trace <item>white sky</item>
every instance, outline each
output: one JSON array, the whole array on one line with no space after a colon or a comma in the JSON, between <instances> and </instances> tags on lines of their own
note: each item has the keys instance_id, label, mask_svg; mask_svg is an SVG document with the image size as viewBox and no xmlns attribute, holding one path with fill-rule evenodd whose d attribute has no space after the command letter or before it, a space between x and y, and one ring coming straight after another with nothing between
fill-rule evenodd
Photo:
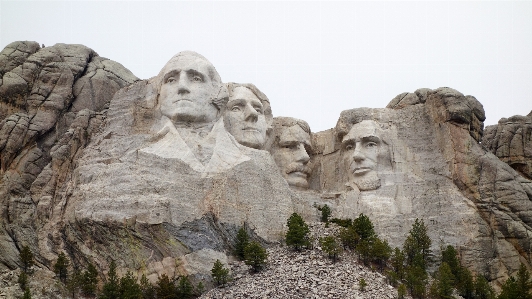
<instances>
[{"instance_id":1,"label":"white sky","mask_svg":"<svg viewBox=\"0 0 532 299\"><path fill-rule=\"evenodd\" d=\"M274 116L290 116L307 120L314 132L334 127L342 110L360 107L384 108L391 99L400 93L424 87L433 88L449 86L467 95L474 95L484 106L487 117L485 124L495 124L502 117L528 114L532 109L532 1L474 2L441 1L437 2L325 2L183 2L127 1L113 2L91 1L50 2L40 1L8 1L0 0L0 48L16 40L33 40L48 46L58 43L74 43L86 45L104 57L120 62L142 80L154 76L173 55L183 50L193 50L207 57L216 67L224 82L253 83L269 97Z\"/></svg>"}]
</instances>

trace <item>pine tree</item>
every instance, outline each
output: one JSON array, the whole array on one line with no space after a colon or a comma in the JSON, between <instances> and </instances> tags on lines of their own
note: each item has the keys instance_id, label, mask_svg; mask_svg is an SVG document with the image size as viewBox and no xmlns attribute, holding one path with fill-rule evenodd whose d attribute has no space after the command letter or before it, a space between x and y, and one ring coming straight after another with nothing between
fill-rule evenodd
<instances>
[{"instance_id":1,"label":"pine tree","mask_svg":"<svg viewBox=\"0 0 532 299\"><path fill-rule=\"evenodd\" d=\"M120 299L142 299L143 297L141 287L137 282L137 280L134 276L132 272L128 271L125 276L121 277L120 280L119 285Z\"/></svg>"},{"instance_id":2,"label":"pine tree","mask_svg":"<svg viewBox=\"0 0 532 299\"><path fill-rule=\"evenodd\" d=\"M258 272L266 262L267 257L267 253L265 249L258 243L254 241L253 240L245 249L245 263L248 265L252 266L254 272Z\"/></svg>"},{"instance_id":3,"label":"pine tree","mask_svg":"<svg viewBox=\"0 0 532 299\"><path fill-rule=\"evenodd\" d=\"M371 251L371 256L373 260L378 266L380 271L382 272L388 261L392 252L391 248L386 240L381 240L380 238L376 237L375 238L372 244Z\"/></svg>"},{"instance_id":4,"label":"pine tree","mask_svg":"<svg viewBox=\"0 0 532 299\"><path fill-rule=\"evenodd\" d=\"M174 284L168 277L166 274L162 274L162 276L158 278L157 284L155 290L156 288L157 299L174 299L177 292L176 288Z\"/></svg>"},{"instance_id":5,"label":"pine tree","mask_svg":"<svg viewBox=\"0 0 532 299\"><path fill-rule=\"evenodd\" d=\"M405 285L404 284L400 284L402 285L399 285L398 290L398 299L404 299L406 295L407 290Z\"/></svg>"},{"instance_id":6,"label":"pine tree","mask_svg":"<svg viewBox=\"0 0 532 299\"><path fill-rule=\"evenodd\" d=\"M346 227L342 227L340 230L339 237L341 241L344 248L349 248L350 250L354 250L360 239L360 237L357 233L354 227L350 225L350 226Z\"/></svg>"},{"instance_id":7,"label":"pine tree","mask_svg":"<svg viewBox=\"0 0 532 299\"><path fill-rule=\"evenodd\" d=\"M26 288L22 297L20 298L23 299L31 299L32 297L31 298L31 293L29 289L30 288Z\"/></svg>"},{"instance_id":8,"label":"pine tree","mask_svg":"<svg viewBox=\"0 0 532 299\"><path fill-rule=\"evenodd\" d=\"M315 207L320 211L321 211L321 222L327 223L329 222L329 218L332 212L331 211L330 207L326 204L323 206L316 205Z\"/></svg>"},{"instance_id":9,"label":"pine tree","mask_svg":"<svg viewBox=\"0 0 532 299\"><path fill-rule=\"evenodd\" d=\"M82 294L86 297L95 297L96 295L98 280L98 272L95 266L91 263L89 263L87 267L87 271L86 269L81 276L80 289L81 287Z\"/></svg>"},{"instance_id":10,"label":"pine tree","mask_svg":"<svg viewBox=\"0 0 532 299\"><path fill-rule=\"evenodd\" d=\"M460 266L458 271L459 271L456 277L456 281L455 285L457 289L459 294L465 299L474 299L474 284L473 277L471 271L469 271L469 269ZM450 267L451 269L451 273L452 271L452 267Z\"/></svg>"},{"instance_id":11,"label":"pine tree","mask_svg":"<svg viewBox=\"0 0 532 299\"><path fill-rule=\"evenodd\" d=\"M303 246L308 246L310 243L308 239L308 235L310 231L307 225L298 213L293 213L289 218L287 222L288 230L286 234L286 244L289 246L294 246L294 249L300 251Z\"/></svg>"},{"instance_id":12,"label":"pine tree","mask_svg":"<svg viewBox=\"0 0 532 299\"><path fill-rule=\"evenodd\" d=\"M458 278L461 267L460 263L458 259L457 252L453 246L449 245L443 250L442 251L442 263L444 262L448 264L454 277Z\"/></svg>"},{"instance_id":13,"label":"pine tree","mask_svg":"<svg viewBox=\"0 0 532 299\"><path fill-rule=\"evenodd\" d=\"M405 259L404 253L397 247L396 247L391 258L391 263L393 271L396 273L397 277L399 280L403 280L404 278L405 269L404 265Z\"/></svg>"},{"instance_id":14,"label":"pine tree","mask_svg":"<svg viewBox=\"0 0 532 299\"><path fill-rule=\"evenodd\" d=\"M143 299L155 299L156 295L156 292L154 286L150 283L145 274L143 274L140 281L141 291L142 291Z\"/></svg>"},{"instance_id":15,"label":"pine tree","mask_svg":"<svg viewBox=\"0 0 532 299\"><path fill-rule=\"evenodd\" d=\"M229 272L229 270L223 267L223 265L221 261L217 259L214 264L212 269L211 270L211 274L216 285L221 286L219 285L224 285L227 283Z\"/></svg>"},{"instance_id":16,"label":"pine tree","mask_svg":"<svg viewBox=\"0 0 532 299\"><path fill-rule=\"evenodd\" d=\"M244 227L241 227L238 232L236 237L235 248L236 255L242 260L244 259L244 251L245 247L249 244L249 237Z\"/></svg>"},{"instance_id":17,"label":"pine tree","mask_svg":"<svg viewBox=\"0 0 532 299\"><path fill-rule=\"evenodd\" d=\"M490 286L486 278L482 275L478 274L475 278L474 285L474 299L495 299L495 293L494 289Z\"/></svg>"},{"instance_id":18,"label":"pine tree","mask_svg":"<svg viewBox=\"0 0 532 299\"><path fill-rule=\"evenodd\" d=\"M413 298L423 298L425 297L427 282L428 275L425 269L415 264L407 267L405 272L405 276L406 286L410 292Z\"/></svg>"},{"instance_id":19,"label":"pine tree","mask_svg":"<svg viewBox=\"0 0 532 299\"><path fill-rule=\"evenodd\" d=\"M431 296L436 299L453 299L452 292L453 294L454 278L450 266L445 262L443 262L438 269L436 274L436 278L433 282L431 289Z\"/></svg>"},{"instance_id":20,"label":"pine tree","mask_svg":"<svg viewBox=\"0 0 532 299\"><path fill-rule=\"evenodd\" d=\"M34 257L32 252L29 247L30 246L24 245L21 250L19 254L19 257L23 267L22 268L25 273L29 273L30 268L34 265Z\"/></svg>"},{"instance_id":21,"label":"pine tree","mask_svg":"<svg viewBox=\"0 0 532 299\"><path fill-rule=\"evenodd\" d=\"M375 230L374 232L374 227L369 217L361 213L353 222L353 226L356 232L360 237L361 241L365 240L369 240L373 239L376 235Z\"/></svg>"},{"instance_id":22,"label":"pine tree","mask_svg":"<svg viewBox=\"0 0 532 299\"><path fill-rule=\"evenodd\" d=\"M205 288L202 282L200 281L196 287L195 286L194 294L199 297L200 296L205 292Z\"/></svg>"},{"instance_id":23,"label":"pine tree","mask_svg":"<svg viewBox=\"0 0 532 299\"><path fill-rule=\"evenodd\" d=\"M28 287L28 276L25 271L21 271L20 275L19 273L18 281L17 281L21 289L24 290Z\"/></svg>"},{"instance_id":24,"label":"pine tree","mask_svg":"<svg viewBox=\"0 0 532 299\"><path fill-rule=\"evenodd\" d=\"M501 286L502 291L501 292L497 298L500 299L519 299L523 298L524 299L524 297L520 297L518 286L516 279L512 276L507 279L505 283Z\"/></svg>"},{"instance_id":25,"label":"pine tree","mask_svg":"<svg viewBox=\"0 0 532 299\"><path fill-rule=\"evenodd\" d=\"M68 278L66 284L66 288L68 292L72 295L72 298L76 298L76 295L79 291L83 282L83 276L81 272L77 269L74 269L73 273Z\"/></svg>"},{"instance_id":26,"label":"pine tree","mask_svg":"<svg viewBox=\"0 0 532 299\"><path fill-rule=\"evenodd\" d=\"M366 289L367 284L364 278L361 278L359 281L359 290L361 291L365 291Z\"/></svg>"},{"instance_id":27,"label":"pine tree","mask_svg":"<svg viewBox=\"0 0 532 299\"><path fill-rule=\"evenodd\" d=\"M366 266L370 265L369 264L372 250L372 246L373 240L371 239L364 239L360 241L359 241L355 249L355 250L359 255L359 257Z\"/></svg>"},{"instance_id":28,"label":"pine tree","mask_svg":"<svg viewBox=\"0 0 532 299\"><path fill-rule=\"evenodd\" d=\"M319 239L320 246L321 246L323 251L328 254L328 257L332 259L334 264L335 263L336 263L338 256L341 252L341 248L337 241L335 237L331 236L327 236Z\"/></svg>"},{"instance_id":29,"label":"pine tree","mask_svg":"<svg viewBox=\"0 0 532 299\"><path fill-rule=\"evenodd\" d=\"M532 287L532 283L531 279L530 274L527 270L525 265L521 264L517 274L517 287L520 298L525 299L532 299L532 293L531 295Z\"/></svg>"},{"instance_id":30,"label":"pine tree","mask_svg":"<svg viewBox=\"0 0 532 299\"><path fill-rule=\"evenodd\" d=\"M98 298L103 299L115 299L119 298L120 294L119 283L119 279L116 272L116 264L113 260L110 264L106 282L103 286L101 296Z\"/></svg>"},{"instance_id":31,"label":"pine tree","mask_svg":"<svg viewBox=\"0 0 532 299\"><path fill-rule=\"evenodd\" d=\"M413 265L417 262L417 266L421 267L426 270L427 265L429 261L430 249L431 244L431 240L427 233L427 229L423 221L416 218L415 222L412 227L407 238L404 243L403 248L406 257L407 265Z\"/></svg>"},{"instance_id":32,"label":"pine tree","mask_svg":"<svg viewBox=\"0 0 532 299\"><path fill-rule=\"evenodd\" d=\"M193 293L193 287L189 280L188 276L181 276L178 283L177 288L177 297L180 299L187 299L192 297Z\"/></svg>"},{"instance_id":33,"label":"pine tree","mask_svg":"<svg viewBox=\"0 0 532 299\"><path fill-rule=\"evenodd\" d=\"M68 271L69 261L63 251L58 255L58 259L54 265L54 271L61 282L66 283L68 276Z\"/></svg>"}]
</instances>

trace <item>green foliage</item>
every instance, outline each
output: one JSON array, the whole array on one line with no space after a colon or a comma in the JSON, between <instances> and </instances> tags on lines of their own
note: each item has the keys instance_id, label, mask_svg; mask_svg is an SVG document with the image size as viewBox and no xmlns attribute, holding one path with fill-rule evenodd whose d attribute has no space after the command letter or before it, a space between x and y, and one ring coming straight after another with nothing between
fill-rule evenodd
<instances>
[{"instance_id":1,"label":"green foliage","mask_svg":"<svg viewBox=\"0 0 532 299\"><path fill-rule=\"evenodd\" d=\"M224 285L227 283L229 272L229 270L223 267L223 265L221 261L217 259L213 266L211 270L211 274L216 285L221 286L219 285Z\"/></svg>"},{"instance_id":2,"label":"green foliage","mask_svg":"<svg viewBox=\"0 0 532 299\"><path fill-rule=\"evenodd\" d=\"M341 253L342 249L336 240L336 238L332 236L327 236L319 239L320 246L321 246L323 251L328 254L328 257L332 259L334 264L336 262L339 254Z\"/></svg>"},{"instance_id":3,"label":"green foliage","mask_svg":"<svg viewBox=\"0 0 532 299\"><path fill-rule=\"evenodd\" d=\"M359 281L359 290L361 291L365 291L367 286L367 284L364 278L361 278Z\"/></svg>"},{"instance_id":4,"label":"green foliage","mask_svg":"<svg viewBox=\"0 0 532 299\"><path fill-rule=\"evenodd\" d=\"M494 299L495 297L495 293L494 289L490 286L486 278L482 275L478 275L475 277L474 288L474 299Z\"/></svg>"},{"instance_id":5,"label":"green foliage","mask_svg":"<svg viewBox=\"0 0 532 299\"><path fill-rule=\"evenodd\" d=\"M33 254L30 249L28 245L23 245L21 250L19 254L19 257L23 267L22 268L25 273L27 273L34 264L34 258Z\"/></svg>"},{"instance_id":6,"label":"green foliage","mask_svg":"<svg viewBox=\"0 0 532 299\"><path fill-rule=\"evenodd\" d=\"M81 287L82 281L83 281L83 277L81 273L78 269L74 269L73 273L68 278L65 286L66 286L67 291L72 295L72 298L75 298Z\"/></svg>"},{"instance_id":7,"label":"green foliage","mask_svg":"<svg viewBox=\"0 0 532 299\"><path fill-rule=\"evenodd\" d=\"M69 261L63 251L58 255L58 259L54 265L54 272L60 280L61 282L66 283L68 276L68 271Z\"/></svg>"},{"instance_id":8,"label":"green foliage","mask_svg":"<svg viewBox=\"0 0 532 299\"><path fill-rule=\"evenodd\" d=\"M444 262L448 264L454 277L459 277L459 272L461 271L461 267L460 262L458 258L457 252L453 246L449 245L443 250L442 251L442 263Z\"/></svg>"},{"instance_id":9,"label":"green foliage","mask_svg":"<svg viewBox=\"0 0 532 299\"><path fill-rule=\"evenodd\" d=\"M196 296L200 296L205 292L205 288L202 282L200 281L196 287L195 286L195 290L194 292Z\"/></svg>"},{"instance_id":10,"label":"green foliage","mask_svg":"<svg viewBox=\"0 0 532 299\"><path fill-rule=\"evenodd\" d=\"M386 240L381 240L380 238L376 237L375 237L371 247L371 253L370 253L373 260L378 266L380 271L382 272L388 261L390 257L392 252L391 248Z\"/></svg>"},{"instance_id":11,"label":"green foliage","mask_svg":"<svg viewBox=\"0 0 532 299\"><path fill-rule=\"evenodd\" d=\"M465 299L474 299L474 283L472 273L466 268L459 265L457 277L456 275L456 281L455 285L459 294ZM452 267L450 267L452 273Z\"/></svg>"},{"instance_id":12,"label":"green foliage","mask_svg":"<svg viewBox=\"0 0 532 299\"><path fill-rule=\"evenodd\" d=\"M400 284L402 285L399 285L398 290L398 299L404 299L406 295L407 291L406 286L404 284Z\"/></svg>"},{"instance_id":13,"label":"green foliage","mask_svg":"<svg viewBox=\"0 0 532 299\"><path fill-rule=\"evenodd\" d=\"M453 288L454 284L454 277L452 273L451 268L446 262L443 262L438 269L435 279L432 284L430 289L431 297L435 299L452 299Z\"/></svg>"},{"instance_id":14,"label":"green foliage","mask_svg":"<svg viewBox=\"0 0 532 299\"><path fill-rule=\"evenodd\" d=\"M392 269L395 273L397 275L397 279L402 280L404 279L405 271L404 263L405 261L405 256L403 252L397 247L396 247L391 257L391 263Z\"/></svg>"},{"instance_id":15,"label":"green foliage","mask_svg":"<svg viewBox=\"0 0 532 299\"><path fill-rule=\"evenodd\" d=\"M287 224L288 230L286 234L286 244L289 246L294 246L294 249L300 251L303 246L309 246L310 243L308 239L308 235L310 231L307 224L304 221L301 216L294 212L288 219Z\"/></svg>"},{"instance_id":16,"label":"green foliage","mask_svg":"<svg viewBox=\"0 0 532 299\"><path fill-rule=\"evenodd\" d=\"M330 208L326 203L324 206L320 206L315 204L314 207L316 207L320 212L321 210L321 222L327 223L328 225L330 215L332 213Z\"/></svg>"},{"instance_id":17,"label":"green foliage","mask_svg":"<svg viewBox=\"0 0 532 299\"><path fill-rule=\"evenodd\" d=\"M359 241L355 249L355 251L359 254L359 258L363 261L364 265L368 266L369 264L370 259L372 250L372 244L373 240L369 239L364 239L360 241Z\"/></svg>"},{"instance_id":18,"label":"green foliage","mask_svg":"<svg viewBox=\"0 0 532 299\"><path fill-rule=\"evenodd\" d=\"M360 237L356 232L354 227L350 225L350 226L341 228L339 233L339 237L341 241L344 248L349 248L350 250L354 250L360 239Z\"/></svg>"},{"instance_id":19,"label":"green foliage","mask_svg":"<svg viewBox=\"0 0 532 299\"><path fill-rule=\"evenodd\" d=\"M248 265L252 266L254 272L258 272L266 262L267 256L266 248L265 250L258 242L253 241L246 246L245 251L245 263Z\"/></svg>"},{"instance_id":20,"label":"green foliage","mask_svg":"<svg viewBox=\"0 0 532 299\"><path fill-rule=\"evenodd\" d=\"M415 222L412 227L404 243L403 248L406 257L407 265L411 266L415 264L416 266L421 267L426 270L427 263L429 262L430 248L431 244L431 240L427 233L427 229L423 221L416 218Z\"/></svg>"},{"instance_id":21,"label":"green foliage","mask_svg":"<svg viewBox=\"0 0 532 299\"><path fill-rule=\"evenodd\" d=\"M156 288L157 299L174 299L175 295L177 292L176 288L174 284L165 273L158 279L155 290Z\"/></svg>"},{"instance_id":22,"label":"green foliage","mask_svg":"<svg viewBox=\"0 0 532 299\"><path fill-rule=\"evenodd\" d=\"M140 284L141 290L143 297L141 298L146 299L151 299L155 298L156 294L156 291L154 286L150 283L145 274L143 274L140 280Z\"/></svg>"},{"instance_id":23,"label":"green foliage","mask_svg":"<svg viewBox=\"0 0 532 299\"><path fill-rule=\"evenodd\" d=\"M193 293L193 287L189 280L188 276L181 276L178 283L176 290L177 298L180 299L187 299L192 297Z\"/></svg>"},{"instance_id":24,"label":"green foliage","mask_svg":"<svg viewBox=\"0 0 532 299\"><path fill-rule=\"evenodd\" d=\"M355 218L353 222L353 226L356 232L360 237L361 240L370 240L376 237L376 233L375 233L373 225L369 217L361 213L359 217Z\"/></svg>"},{"instance_id":25,"label":"green foliage","mask_svg":"<svg viewBox=\"0 0 532 299\"><path fill-rule=\"evenodd\" d=\"M522 263L515 278L514 276L508 278L506 282L502 286L502 290L501 294L496 298L500 299L528 299L532 298L531 289L532 291L532 282L530 278L530 274L527 270L525 265Z\"/></svg>"},{"instance_id":26,"label":"green foliage","mask_svg":"<svg viewBox=\"0 0 532 299\"><path fill-rule=\"evenodd\" d=\"M236 255L242 260L244 259L244 249L249 243L249 237L247 232L245 228L241 227L236 235L235 250Z\"/></svg>"},{"instance_id":27,"label":"green foliage","mask_svg":"<svg viewBox=\"0 0 532 299\"><path fill-rule=\"evenodd\" d=\"M26 287L23 295L21 298L22 299L29 299L33 298L31 296L31 292L30 292L29 288Z\"/></svg>"},{"instance_id":28,"label":"green foliage","mask_svg":"<svg viewBox=\"0 0 532 299\"><path fill-rule=\"evenodd\" d=\"M351 227L353 224L351 219L344 219L334 218L329 221L336 224L339 226L346 228Z\"/></svg>"},{"instance_id":29,"label":"green foliage","mask_svg":"<svg viewBox=\"0 0 532 299\"><path fill-rule=\"evenodd\" d=\"M141 299L143 298L142 291L140 284L137 283L137 280L134 276L132 272L128 271L125 276L121 277L119 281L119 285L120 299Z\"/></svg>"},{"instance_id":30,"label":"green foliage","mask_svg":"<svg viewBox=\"0 0 532 299\"><path fill-rule=\"evenodd\" d=\"M406 267L405 278L406 286L413 298L423 298L425 297L427 282L428 275L425 269L417 265L415 265Z\"/></svg>"},{"instance_id":31,"label":"green foliage","mask_svg":"<svg viewBox=\"0 0 532 299\"><path fill-rule=\"evenodd\" d=\"M95 266L91 263L89 263L87 267L87 270L84 271L80 278L80 286L82 294L86 297L94 297L96 296L98 281L98 272Z\"/></svg>"},{"instance_id":32,"label":"green foliage","mask_svg":"<svg viewBox=\"0 0 532 299\"><path fill-rule=\"evenodd\" d=\"M19 273L18 281L17 281L21 289L24 290L28 287L28 276L25 271L21 271L20 275Z\"/></svg>"},{"instance_id":33,"label":"green foliage","mask_svg":"<svg viewBox=\"0 0 532 299\"><path fill-rule=\"evenodd\" d=\"M119 279L116 272L116 264L113 260L110 264L106 282L103 286L102 291L100 298L101 299L115 299L119 298L120 294L120 290Z\"/></svg>"}]
</instances>

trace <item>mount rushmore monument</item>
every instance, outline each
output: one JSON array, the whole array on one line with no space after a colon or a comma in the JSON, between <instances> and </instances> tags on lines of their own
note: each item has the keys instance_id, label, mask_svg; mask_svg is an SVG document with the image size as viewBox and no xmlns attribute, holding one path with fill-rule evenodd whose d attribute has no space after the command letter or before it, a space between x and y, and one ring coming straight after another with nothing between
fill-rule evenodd
<instances>
[{"instance_id":1,"label":"mount rushmore monument","mask_svg":"<svg viewBox=\"0 0 532 299\"><path fill-rule=\"evenodd\" d=\"M441 246L452 245L456 247L464 264L475 273L482 273L493 281L503 281L524 263L530 268L532 247L531 115L503 119L496 125L484 129L485 114L482 105L476 98L447 87L401 93L384 108L354 108L340 113L336 127L315 133L305 120L276 116L267 96L253 83L225 83L212 64L198 53L186 51L173 56L156 77L142 81L119 63L103 58L86 46L59 44L44 49L36 42L13 42L0 53L0 208L0 270L18 267L18 251L27 244L34 253L37 264L50 269L61 251L75 264L84 265L90 262L105 270L113 259L120 269L128 269L154 278L163 273L171 275L176 273L207 277L215 259L227 262L237 230L244 226L252 238L266 244L280 241L286 231L286 220L295 211L311 222L318 219L318 211L312 206L328 204L335 218L353 218L364 212L373 221L378 234L395 246L401 246L416 217L427 224L434 254L439 254Z\"/></svg>"}]
</instances>

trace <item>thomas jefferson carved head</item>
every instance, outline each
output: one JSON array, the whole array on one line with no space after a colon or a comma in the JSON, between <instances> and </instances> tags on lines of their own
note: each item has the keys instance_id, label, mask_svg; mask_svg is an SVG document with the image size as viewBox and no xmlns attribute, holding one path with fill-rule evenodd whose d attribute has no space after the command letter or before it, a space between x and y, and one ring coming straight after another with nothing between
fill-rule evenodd
<instances>
[{"instance_id":1,"label":"thomas jefferson carved head","mask_svg":"<svg viewBox=\"0 0 532 299\"><path fill-rule=\"evenodd\" d=\"M265 145L267 133L271 130L272 116L272 112L268 98L256 87L252 84L227 83L227 88L229 97L224 114L224 124L227 131L241 144L245 146L257 149L262 149Z\"/></svg>"},{"instance_id":2,"label":"thomas jefferson carved head","mask_svg":"<svg viewBox=\"0 0 532 299\"><path fill-rule=\"evenodd\" d=\"M302 189L307 189L309 186L308 181L308 177L311 171L308 165L310 159L311 147L311 132L309 126L305 121L293 118L285 117L276 117L273 121L273 133L267 147L274 159L283 177L291 187Z\"/></svg>"},{"instance_id":3,"label":"thomas jefferson carved head","mask_svg":"<svg viewBox=\"0 0 532 299\"><path fill-rule=\"evenodd\" d=\"M161 113L175 123L181 122L196 123L211 123L218 119L221 115L220 111L224 106L227 99L227 95L219 75L213 65L204 57L197 53L189 51L185 51L177 54L164 66L157 77L158 88L159 94L158 101Z\"/></svg>"}]
</instances>

